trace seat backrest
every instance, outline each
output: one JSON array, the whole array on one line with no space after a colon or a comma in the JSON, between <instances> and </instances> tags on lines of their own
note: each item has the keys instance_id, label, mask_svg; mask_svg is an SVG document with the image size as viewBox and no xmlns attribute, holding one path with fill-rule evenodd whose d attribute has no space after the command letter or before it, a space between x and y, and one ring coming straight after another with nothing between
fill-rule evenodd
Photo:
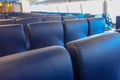
<instances>
[{"instance_id":1,"label":"seat backrest","mask_svg":"<svg viewBox=\"0 0 120 80\"><path fill-rule=\"evenodd\" d=\"M22 25L16 24L12 24L10 25L0 25L0 56L3 56L11 54L20 52L25 51L29 48L27 48L26 40L24 32Z\"/></svg>"},{"instance_id":2,"label":"seat backrest","mask_svg":"<svg viewBox=\"0 0 120 80\"><path fill-rule=\"evenodd\" d=\"M53 47L42 48L44 49L38 49L30 51L28 51L21 53L8 56L7 56L0 58L0 80L73 80L73 73L71 61L69 54L64 48L56 46L51 46Z\"/></svg>"},{"instance_id":3,"label":"seat backrest","mask_svg":"<svg viewBox=\"0 0 120 80\"><path fill-rule=\"evenodd\" d=\"M6 16L5 15L0 13L0 19L6 19Z\"/></svg>"},{"instance_id":4,"label":"seat backrest","mask_svg":"<svg viewBox=\"0 0 120 80\"><path fill-rule=\"evenodd\" d=\"M116 29L120 29L120 16L117 16L116 19Z\"/></svg>"},{"instance_id":5,"label":"seat backrest","mask_svg":"<svg viewBox=\"0 0 120 80\"><path fill-rule=\"evenodd\" d=\"M0 19L0 25L13 24L16 22L12 19Z\"/></svg>"},{"instance_id":6,"label":"seat backrest","mask_svg":"<svg viewBox=\"0 0 120 80\"><path fill-rule=\"evenodd\" d=\"M22 24L25 32L26 38L27 36L27 41L29 44L29 40L28 29L28 24L31 23L37 22L41 22L41 18L33 17L28 17L30 18L26 18L16 19L16 23L18 24Z\"/></svg>"},{"instance_id":7,"label":"seat backrest","mask_svg":"<svg viewBox=\"0 0 120 80\"><path fill-rule=\"evenodd\" d=\"M20 20L18 19L22 20L23 18L26 19L31 20L29 19L33 18L33 23L34 21L35 20L37 19L39 21L42 21L43 18L47 16L48 15L35 15L29 14L31 15L27 15L17 16L11 17L12 19L16 19ZM29 20L29 22L30 22L30 21ZM35 19L35 18L36 18L36 19Z\"/></svg>"},{"instance_id":8,"label":"seat backrest","mask_svg":"<svg viewBox=\"0 0 120 80\"><path fill-rule=\"evenodd\" d=\"M76 80L119 80L120 78L119 76L120 72L120 34L116 32L110 33L104 33L88 37L80 40L72 41L68 43L67 44L67 49L69 50L72 60L73 65L74 73Z\"/></svg>"},{"instance_id":9,"label":"seat backrest","mask_svg":"<svg viewBox=\"0 0 120 80\"><path fill-rule=\"evenodd\" d=\"M7 20L8 19L12 19L10 18L14 17L22 16L22 13L20 12L10 12L6 13Z\"/></svg>"},{"instance_id":10,"label":"seat backrest","mask_svg":"<svg viewBox=\"0 0 120 80\"><path fill-rule=\"evenodd\" d=\"M54 45L64 46L64 43L63 34L64 36L63 31L63 27L61 22L45 22L41 23L37 23L29 24L29 28L28 26L30 38L31 49L33 49L45 47L49 46Z\"/></svg>"},{"instance_id":11,"label":"seat backrest","mask_svg":"<svg viewBox=\"0 0 120 80\"><path fill-rule=\"evenodd\" d=\"M46 17L45 17L41 20L44 21L62 21L62 20L61 16L48 16Z\"/></svg>"},{"instance_id":12,"label":"seat backrest","mask_svg":"<svg viewBox=\"0 0 120 80\"><path fill-rule=\"evenodd\" d=\"M75 20L68 20L64 21L64 38L65 36L64 40L65 38L65 43L69 42L70 41L78 39L83 38L88 36L88 23L86 19L77 19Z\"/></svg>"},{"instance_id":13,"label":"seat backrest","mask_svg":"<svg viewBox=\"0 0 120 80\"><path fill-rule=\"evenodd\" d=\"M89 27L89 35L92 35L102 33L105 31L105 19L103 18L90 18L88 19Z\"/></svg>"},{"instance_id":14,"label":"seat backrest","mask_svg":"<svg viewBox=\"0 0 120 80\"><path fill-rule=\"evenodd\" d=\"M7 16L21 16L22 13L20 12L9 12L5 14L7 14Z\"/></svg>"},{"instance_id":15,"label":"seat backrest","mask_svg":"<svg viewBox=\"0 0 120 80\"><path fill-rule=\"evenodd\" d=\"M22 18L16 19L16 23L19 24L23 24L23 25L26 29L28 25L30 23L38 22L41 22L41 19L36 17L31 17L27 18Z\"/></svg>"},{"instance_id":16,"label":"seat backrest","mask_svg":"<svg viewBox=\"0 0 120 80\"><path fill-rule=\"evenodd\" d=\"M29 23L40 22L41 22L41 19L36 17L31 17L27 18L22 18L16 19L16 23L18 24L22 24L25 29L26 30L28 26Z\"/></svg>"},{"instance_id":17,"label":"seat backrest","mask_svg":"<svg viewBox=\"0 0 120 80\"><path fill-rule=\"evenodd\" d=\"M74 16L62 16L63 20L67 20L76 19L78 17Z\"/></svg>"}]
</instances>

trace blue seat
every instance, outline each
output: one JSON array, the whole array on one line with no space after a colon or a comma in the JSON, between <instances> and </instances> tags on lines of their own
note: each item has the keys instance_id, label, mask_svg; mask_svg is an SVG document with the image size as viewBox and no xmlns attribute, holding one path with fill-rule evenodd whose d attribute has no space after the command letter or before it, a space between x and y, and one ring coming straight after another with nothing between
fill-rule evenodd
<instances>
[{"instance_id":1,"label":"blue seat","mask_svg":"<svg viewBox=\"0 0 120 80\"><path fill-rule=\"evenodd\" d=\"M0 80L73 80L73 73L71 61L69 54L64 48L56 46L51 46L53 47L49 47L41 49L34 50L21 53L8 56L7 56L0 58Z\"/></svg>"},{"instance_id":2,"label":"blue seat","mask_svg":"<svg viewBox=\"0 0 120 80\"><path fill-rule=\"evenodd\" d=\"M88 23L86 19L77 19L75 20L68 20L64 21L64 38L65 36L64 40L65 38L65 43L69 42L70 41L78 39L83 38L88 36Z\"/></svg>"},{"instance_id":3,"label":"blue seat","mask_svg":"<svg viewBox=\"0 0 120 80\"><path fill-rule=\"evenodd\" d=\"M77 19L77 17L75 16L62 16L63 21L64 20L68 20Z\"/></svg>"},{"instance_id":4,"label":"blue seat","mask_svg":"<svg viewBox=\"0 0 120 80\"><path fill-rule=\"evenodd\" d=\"M13 24L16 22L12 19L0 19L0 25Z\"/></svg>"},{"instance_id":5,"label":"blue seat","mask_svg":"<svg viewBox=\"0 0 120 80\"><path fill-rule=\"evenodd\" d=\"M45 22L41 23L37 23L29 24L29 28L28 26L30 38L31 49L33 49L45 47L49 46L54 45L64 46L64 43L63 34L64 36L63 31L63 27L61 22Z\"/></svg>"},{"instance_id":6,"label":"blue seat","mask_svg":"<svg viewBox=\"0 0 120 80\"><path fill-rule=\"evenodd\" d=\"M50 17L57 16L61 16L61 14L54 13L50 13L46 16L52 16Z\"/></svg>"},{"instance_id":7,"label":"blue seat","mask_svg":"<svg viewBox=\"0 0 120 80\"><path fill-rule=\"evenodd\" d=\"M74 14L72 13L66 13L63 15L68 16L74 16Z\"/></svg>"},{"instance_id":8,"label":"blue seat","mask_svg":"<svg viewBox=\"0 0 120 80\"><path fill-rule=\"evenodd\" d=\"M53 16L48 16L43 18L42 21L62 21L62 20L61 16L55 16L51 15Z\"/></svg>"},{"instance_id":9,"label":"blue seat","mask_svg":"<svg viewBox=\"0 0 120 80\"><path fill-rule=\"evenodd\" d=\"M7 16L21 16L23 14L20 12L6 12Z\"/></svg>"},{"instance_id":10,"label":"blue seat","mask_svg":"<svg viewBox=\"0 0 120 80\"><path fill-rule=\"evenodd\" d=\"M28 34L28 28L27 28L29 23L40 22L41 22L41 19L36 17L31 17L27 18L22 18L16 19L16 23L18 24L22 24L24 28L26 34L28 37L27 32Z\"/></svg>"},{"instance_id":11,"label":"blue seat","mask_svg":"<svg viewBox=\"0 0 120 80\"><path fill-rule=\"evenodd\" d=\"M79 13L75 13L75 14L77 17L78 18L85 18L85 14Z\"/></svg>"},{"instance_id":12,"label":"blue seat","mask_svg":"<svg viewBox=\"0 0 120 80\"><path fill-rule=\"evenodd\" d=\"M7 19L11 19L13 17L21 16L23 14L20 12L7 12L5 13L7 18Z\"/></svg>"},{"instance_id":13,"label":"blue seat","mask_svg":"<svg viewBox=\"0 0 120 80\"><path fill-rule=\"evenodd\" d=\"M119 80L120 78L120 46L120 34L116 32L110 33L104 33L92 36L82 39L74 41L67 43L67 49L69 50L72 60L73 65L74 73L76 80Z\"/></svg>"},{"instance_id":14,"label":"blue seat","mask_svg":"<svg viewBox=\"0 0 120 80\"><path fill-rule=\"evenodd\" d=\"M120 16L116 16L116 29L120 29Z\"/></svg>"},{"instance_id":15,"label":"blue seat","mask_svg":"<svg viewBox=\"0 0 120 80\"><path fill-rule=\"evenodd\" d=\"M33 20L35 20L35 18L38 18L39 18L39 21L42 21L43 18L47 16L48 15L44 15L32 14L23 14L25 15L11 17L13 19L20 19L20 20L24 18L26 18L24 19L29 18L28 20L30 20L32 18L34 18Z\"/></svg>"},{"instance_id":16,"label":"blue seat","mask_svg":"<svg viewBox=\"0 0 120 80\"><path fill-rule=\"evenodd\" d=\"M89 35L92 35L101 33L105 32L105 19L103 18L90 18L88 19L89 27Z\"/></svg>"},{"instance_id":17,"label":"blue seat","mask_svg":"<svg viewBox=\"0 0 120 80\"><path fill-rule=\"evenodd\" d=\"M4 13L0 13L0 19L6 19L6 17Z\"/></svg>"},{"instance_id":18,"label":"blue seat","mask_svg":"<svg viewBox=\"0 0 120 80\"><path fill-rule=\"evenodd\" d=\"M27 42L29 43L29 39L28 30L28 24L31 23L37 22L41 22L41 18L37 17L39 18L35 17L30 17L28 18L24 18L16 19L16 23L18 24L22 24L25 32L25 34L27 38Z\"/></svg>"},{"instance_id":19,"label":"blue seat","mask_svg":"<svg viewBox=\"0 0 120 80\"><path fill-rule=\"evenodd\" d=\"M24 32L22 25L16 24L13 24L9 25L0 25L0 57L3 56L16 53L28 50L28 47L26 43L26 40Z\"/></svg>"},{"instance_id":20,"label":"blue seat","mask_svg":"<svg viewBox=\"0 0 120 80\"><path fill-rule=\"evenodd\" d=\"M39 18L35 17L31 17L27 18L22 18L16 19L16 23L19 24L23 24L24 28L27 28L28 24L31 23L37 22L41 22L41 19L38 17Z\"/></svg>"}]
</instances>

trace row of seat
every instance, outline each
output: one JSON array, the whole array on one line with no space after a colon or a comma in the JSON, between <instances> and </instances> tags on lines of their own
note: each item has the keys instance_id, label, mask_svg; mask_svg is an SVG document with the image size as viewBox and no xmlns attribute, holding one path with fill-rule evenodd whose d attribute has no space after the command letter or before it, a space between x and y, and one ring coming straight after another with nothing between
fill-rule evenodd
<instances>
[{"instance_id":1,"label":"row of seat","mask_svg":"<svg viewBox=\"0 0 120 80\"><path fill-rule=\"evenodd\" d=\"M41 17L42 21L50 21L52 16L52 20L55 20L53 21L58 20L56 21L60 20L59 21L63 20L74 19L89 18L101 18L101 17L105 19L106 24L106 28L109 29L111 29L113 25L111 18L110 19L109 14L95 14L85 13L87 14L79 13L56 13L52 12L54 13L50 12L51 13L47 12L42 12L44 13L40 12L35 12L29 13L15 12L10 12L6 13L1 13L0 15L0 19L10 19L14 18L12 19L21 18L27 18L32 16L33 17Z\"/></svg>"},{"instance_id":2,"label":"row of seat","mask_svg":"<svg viewBox=\"0 0 120 80\"><path fill-rule=\"evenodd\" d=\"M113 23L111 18L110 18L109 14L105 13L101 14L97 14L85 13L68 13L54 12L42 12L34 11L31 13L36 13L50 15L56 15L69 16L67 17L71 16L75 16L77 18L98 18L103 17L104 18L106 23L106 27L107 29L111 29L112 28L114 23Z\"/></svg>"},{"instance_id":3,"label":"row of seat","mask_svg":"<svg viewBox=\"0 0 120 80\"><path fill-rule=\"evenodd\" d=\"M56 14L46 13L48 14L38 13L40 14L36 13L6 13L7 17L7 19L12 19L27 18L34 17L38 17L42 20L40 21L60 21L74 19L81 19L85 18L83 19L90 18L104 18L105 20L105 27L107 30L111 29L113 25L111 24L113 24L111 20L112 19L110 19L108 14L101 14L93 15L87 14L73 13L69 13L67 14L69 15L63 15L62 16L60 15L64 13L59 14L55 13ZM73 14L71 15L70 16L69 14Z\"/></svg>"},{"instance_id":4,"label":"row of seat","mask_svg":"<svg viewBox=\"0 0 120 80\"><path fill-rule=\"evenodd\" d=\"M24 16L26 17L13 17L13 19L0 19L0 25L8 24L12 24L16 23L20 21L24 21L23 20L28 22L32 21L30 22L35 21L33 22L37 21L41 22L52 21L62 21L62 18L59 16L50 16L44 17L46 16L42 17L44 16L34 16L30 17L32 16L28 17ZM64 20L65 20L78 19L76 17L72 16L64 16Z\"/></svg>"},{"instance_id":5,"label":"row of seat","mask_svg":"<svg viewBox=\"0 0 120 80\"><path fill-rule=\"evenodd\" d=\"M23 19L16 19L16 21L14 21L13 19L3 19L3 20L0 20L0 25L5 25L5 24L14 24L14 23L17 23L17 24L23 24L23 25L26 28L29 23L34 23L34 22L41 22L41 19L40 18L32 17L32 18L23 18ZM102 30L103 29L104 30L105 27L105 21L104 21L104 18L89 18L89 19L87 19L88 21L89 26L96 26L96 27L93 27L93 29L92 28L90 28L92 30L96 28L97 29L98 28L100 30L100 29ZM50 20L50 21L59 21L59 20L53 19L53 17L49 18L49 20L47 19L48 22ZM79 24L79 20L81 20L82 21L83 20L84 21L84 19L77 19L75 20L73 19L73 22L77 22L78 21ZM64 22L68 22L68 25L70 24L70 21L68 20L67 21L63 21L63 24ZM92 33L90 32L90 35L94 34L94 32ZM98 24L100 25L98 26ZM72 22L72 20L71 21ZM101 26L99 27L99 26ZM45 20L44 20L45 21Z\"/></svg>"},{"instance_id":6,"label":"row of seat","mask_svg":"<svg viewBox=\"0 0 120 80\"><path fill-rule=\"evenodd\" d=\"M45 20L46 22L46 20L51 18L51 16L53 20L58 20L56 21L60 20L58 21L69 19L76 19L77 17L73 15L74 16L63 16L56 14L49 15L45 14L40 14L30 13L24 14L26 13L22 14L15 14L13 15L9 14L8 13L7 18L6 17L4 14L2 17L2 14L0 19L13 19L23 18L34 17L40 17L43 22ZM50 21L50 20L49 19L49 21Z\"/></svg>"},{"instance_id":7,"label":"row of seat","mask_svg":"<svg viewBox=\"0 0 120 80\"><path fill-rule=\"evenodd\" d=\"M88 36L88 32L89 34L90 35L102 33L105 31L104 20L103 18L97 18L95 19L89 19L89 20L87 23L87 20L74 20L64 21L63 24L60 22L48 22L34 23L30 23L28 27L25 25L27 25L25 20L24 20L20 22L25 24L24 25L23 27L21 24L1 25L0 26L0 38L1 36L0 43L0 56L4 56L10 54L16 53L33 49L41 48L53 45L57 45L65 47L65 44L70 41L83 38ZM87 26L89 25L89 27ZM26 32L26 36L25 34ZM89 24L88 23L89 22Z\"/></svg>"},{"instance_id":8,"label":"row of seat","mask_svg":"<svg viewBox=\"0 0 120 80\"><path fill-rule=\"evenodd\" d=\"M0 59L0 80L119 80L120 78L120 34L116 32L112 32L110 33L104 33L92 36L86 38L73 41L67 43L66 45L66 49L62 47L58 46L52 46L44 48L28 51L20 53L2 57Z\"/></svg>"},{"instance_id":9,"label":"row of seat","mask_svg":"<svg viewBox=\"0 0 120 80\"><path fill-rule=\"evenodd\" d=\"M57 16L55 15L63 17L62 16L64 17L65 16L73 16L77 18L91 18L95 17L90 14L76 13L53 13L55 14L47 13L48 14L44 13L35 12L29 13L15 12L11 12L9 13L0 13L0 19L9 19L13 17L23 17L27 16L27 17L36 15L40 15L53 16L53 15ZM102 13L101 16L102 18Z\"/></svg>"}]
</instances>

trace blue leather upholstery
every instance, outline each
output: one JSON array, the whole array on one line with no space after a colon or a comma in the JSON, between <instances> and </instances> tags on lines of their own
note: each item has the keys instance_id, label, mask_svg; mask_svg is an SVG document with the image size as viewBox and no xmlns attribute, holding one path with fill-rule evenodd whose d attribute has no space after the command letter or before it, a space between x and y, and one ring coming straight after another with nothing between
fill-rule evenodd
<instances>
[{"instance_id":1,"label":"blue leather upholstery","mask_svg":"<svg viewBox=\"0 0 120 80\"><path fill-rule=\"evenodd\" d=\"M61 16L61 14L58 14L54 13L56 14L52 13L54 14L47 14L47 16L52 16L50 17L57 16Z\"/></svg>"},{"instance_id":2,"label":"blue leather upholstery","mask_svg":"<svg viewBox=\"0 0 120 80\"><path fill-rule=\"evenodd\" d=\"M87 20L83 19L78 19L74 20L70 20L64 21L64 31L65 39L65 43L69 42L70 41L78 39L83 38L88 36L88 24Z\"/></svg>"},{"instance_id":3,"label":"blue leather upholstery","mask_svg":"<svg viewBox=\"0 0 120 80\"><path fill-rule=\"evenodd\" d=\"M26 30L29 23L40 22L41 22L41 19L36 17L31 17L27 18L24 18L16 19L16 23L20 24L24 24L23 25L25 29Z\"/></svg>"},{"instance_id":4,"label":"blue leather upholstery","mask_svg":"<svg viewBox=\"0 0 120 80\"><path fill-rule=\"evenodd\" d=\"M26 33L28 25L30 23L38 22L41 22L41 19L36 17L30 17L28 18L24 18L16 19L16 23L18 24L22 24L25 30Z\"/></svg>"},{"instance_id":5,"label":"blue leather upholstery","mask_svg":"<svg viewBox=\"0 0 120 80\"><path fill-rule=\"evenodd\" d=\"M16 23L18 24L22 24L25 32L25 34L27 38L27 44L29 44L29 40L28 29L28 24L31 23L37 22L41 22L41 18L33 17L29 18L31 17L27 18L16 19Z\"/></svg>"},{"instance_id":6,"label":"blue leather upholstery","mask_svg":"<svg viewBox=\"0 0 120 80\"><path fill-rule=\"evenodd\" d=\"M53 47L49 47L41 49L34 50L21 53L8 56L7 56L0 58L0 80L73 80L73 73L71 61L69 54L65 49L57 46L51 46Z\"/></svg>"},{"instance_id":7,"label":"blue leather upholstery","mask_svg":"<svg viewBox=\"0 0 120 80\"><path fill-rule=\"evenodd\" d=\"M6 12L7 16L21 16L22 13L20 12L7 12L7 14Z\"/></svg>"},{"instance_id":8,"label":"blue leather upholstery","mask_svg":"<svg viewBox=\"0 0 120 80\"><path fill-rule=\"evenodd\" d=\"M116 19L116 29L120 29L120 16L117 16Z\"/></svg>"},{"instance_id":9,"label":"blue leather upholstery","mask_svg":"<svg viewBox=\"0 0 120 80\"><path fill-rule=\"evenodd\" d=\"M67 43L67 48L69 51L72 59L74 71L75 76L76 80L119 80L120 78L120 46L120 34L115 32L111 33L104 33L92 36L82 39L74 41Z\"/></svg>"},{"instance_id":10,"label":"blue leather upholstery","mask_svg":"<svg viewBox=\"0 0 120 80\"><path fill-rule=\"evenodd\" d=\"M62 23L60 22L46 22L42 23L34 23L29 25L29 31L30 39L31 49L33 49L45 47L49 46L54 45L64 46L63 31Z\"/></svg>"},{"instance_id":11,"label":"blue leather upholstery","mask_svg":"<svg viewBox=\"0 0 120 80\"><path fill-rule=\"evenodd\" d=\"M92 35L102 33L105 31L105 22L104 18L90 18L88 19L89 27L89 35Z\"/></svg>"},{"instance_id":12,"label":"blue leather upholstery","mask_svg":"<svg viewBox=\"0 0 120 80\"><path fill-rule=\"evenodd\" d=\"M25 18L30 18L28 19L33 18L37 18L38 19L39 17L39 21L42 21L43 18L47 16L48 15L43 15L33 14L35 15L31 14L25 14L21 16L16 16L11 18L13 19L17 19L22 18L20 19Z\"/></svg>"},{"instance_id":13,"label":"blue leather upholstery","mask_svg":"<svg viewBox=\"0 0 120 80\"><path fill-rule=\"evenodd\" d=\"M63 18L62 16L63 20L67 20L76 19L78 17L74 16L63 16Z\"/></svg>"},{"instance_id":14,"label":"blue leather upholstery","mask_svg":"<svg viewBox=\"0 0 120 80\"><path fill-rule=\"evenodd\" d=\"M0 25L0 56L3 56L11 54L20 52L25 51L28 49L26 43L26 41L23 28L22 25L16 24L13 25L13 24L9 25Z\"/></svg>"},{"instance_id":15,"label":"blue leather upholstery","mask_svg":"<svg viewBox=\"0 0 120 80\"><path fill-rule=\"evenodd\" d=\"M61 16L48 16L42 19L44 20L41 21L62 21L62 20Z\"/></svg>"},{"instance_id":16,"label":"blue leather upholstery","mask_svg":"<svg viewBox=\"0 0 120 80\"><path fill-rule=\"evenodd\" d=\"M0 19L0 25L13 24L16 22L12 19Z\"/></svg>"},{"instance_id":17,"label":"blue leather upholstery","mask_svg":"<svg viewBox=\"0 0 120 80\"><path fill-rule=\"evenodd\" d=\"M6 19L6 18L5 14L1 13L0 14L0 19Z\"/></svg>"}]
</instances>

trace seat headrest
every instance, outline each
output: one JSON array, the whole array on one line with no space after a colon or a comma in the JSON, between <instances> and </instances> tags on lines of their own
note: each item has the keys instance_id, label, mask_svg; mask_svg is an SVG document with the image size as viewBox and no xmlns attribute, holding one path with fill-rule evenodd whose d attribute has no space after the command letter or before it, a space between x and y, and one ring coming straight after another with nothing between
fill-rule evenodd
<instances>
[{"instance_id":1,"label":"seat headrest","mask_svg":"<svg viewBox=\"0 0 120 80\"><path fill-rule=\"evenodd\" d=\"M32 49L40 48L54 45L64 46L63 31L62 23L60 22L45 22L41 23L37 23L29 24L29 28L28 26L30 38L31 48Z\"/></svg>"},{"instance_id":2,"label":"seat headrest","mask_svg":"<svg viewBox=\"0 0 120 80\"><path fill-rule=\"evenodd\" d=\"M69 54L64 48L57 46L50 46L52 47L41 48L43 49L38 49L30 51L28 51L21 53L8 56L7 56L0 58L0 80L73 80L73 74L71 60Z\"/></svg>"},{"instance_id":3,"label":"seat headrest","mask_svg":"<svg viewBox=\"0 0 120 80\"><path fill-rule=\"evenodd\" d=\"M12 19L0 19L0 25L5 25L10 24L14 24L16 22Z\"/></svg>"},{"instance_id":4,"label":"seat headrest","mask_svg":"<svg viewBox=\"0 0 120 80\"><path fill-rule=\"evenodd\" d=\"M45 17L41 20L44 21L62 21L62 20L61 16L48 16L46 17Z\"/></svg>"},{"instance_id":5,"label":"seat headrest","mask_svg":"<svg viewBox=\"0 0 120 80\"><path fill-rule=\"evenodd\" d=\"M90 18L88 19L89 29L89 33L88 31L89 35L99 34L105 32L105 19L103 18Z\"/></svg>"},{"instance_id":6,"label":"seat headrest","mask_svg":"<svg viewBox=\"0 0 120 80\"><path fill-rule=\"evenodd\" d=\"M41 19L38 17L31 17L27 18L20 18L16 19L16 22L19 24L28 25L28 23L41 22Z\"/></svg>"},{"instance_id":7,"label":"seat headrest","mask_svg":"<svg viewBox=\"0 0 120 80\"><path fill-rule=\"evenodd\" d=\"M75 73L74 71L74 73L79 80L81 80L81 76L82 76L82 80L118 80L119 75L120 63L120 34L116 32L113 32L109 33L104 33L89 37L79 40L69 42L68 44L67 42L67 48L69 51L71 55L72 60Z\"/></svg>"},{"instance_id":8,"label":"seat headrest","mask_svg":"<svg viewBox=\"0 0 120 80\"><path fill-rule=\"evenodd\" d=\"M25 34L27 38L27 44L29 44L29 40L28 27L29 22L30 23L41 22L41 18L37 17L30 17L28 18L24 18L16 19L17 24L22 24L25 32Z\"/></svg>"},{"instance_id":9,"label":"seat headrest","mask_svg":"<svg viewBox=\"0 0 120 80\"><path fill-rule=\"evenodd\" d=\"M63 20L70 20L78 18L75 16L62 16Z\"/></svg>"},{"instance_id":10,"label":"seat headrest","mask_svg":"<svg viewBox=\"0 0 120 80\"><path fill-rule=\"evenodd\" d=\"M86 19L77 19L75 20L68 20L64 21L64 25L63 29L64 27L64 31L65 43L66 43L70 41L75 40L89 36L88 35L88 23Z\"/></svg>"},{"instance_id":11,"label":"seat headrest","mask_svg":"<svg viewBox=\"0 0 120 80\"><path fill-rule=\"evenodd\" d=\"M13 24L9 25L0 25L0 56L3 56L11 54L20 52L28 50L27 44L26 43L26 39L22 25L18 24Z\"/></svg>"}]
</instances>

